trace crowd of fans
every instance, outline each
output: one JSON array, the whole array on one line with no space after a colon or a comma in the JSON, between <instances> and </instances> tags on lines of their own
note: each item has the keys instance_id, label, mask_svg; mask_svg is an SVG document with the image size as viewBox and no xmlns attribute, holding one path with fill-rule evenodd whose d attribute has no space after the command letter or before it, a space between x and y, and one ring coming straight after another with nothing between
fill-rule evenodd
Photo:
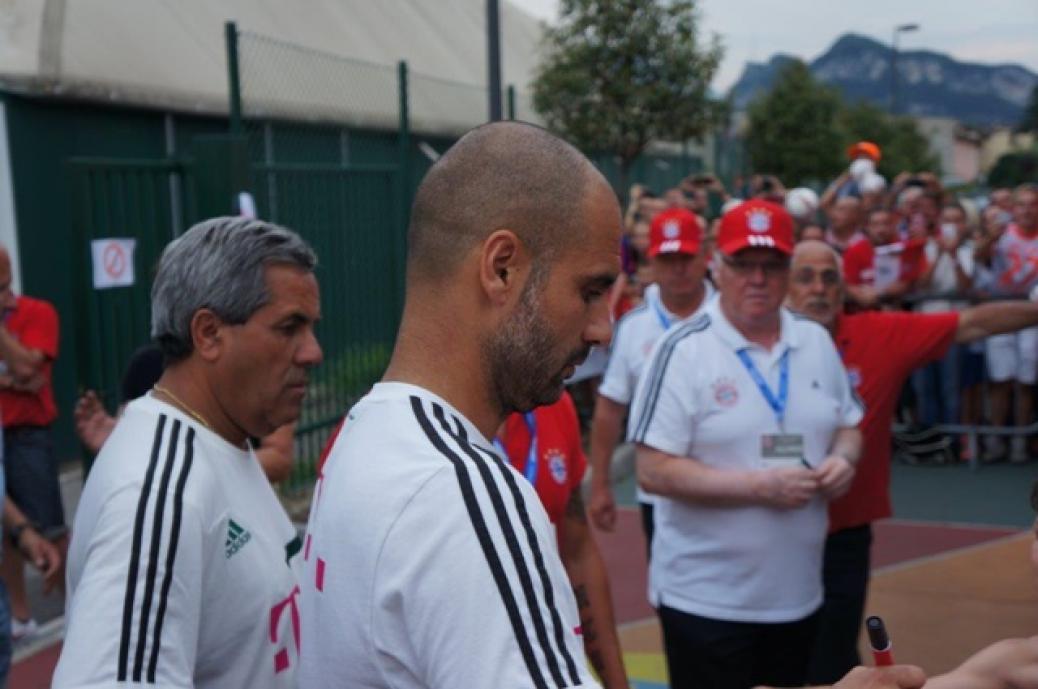
<instances>
[{"instance_id":1,"label":"crowd of fans","mask_svg":"<svg viewBox=\"0 0 1038 689\"><path fill-rule=\"evenodd\" d=\"M730 190L713 174L689 175L677 187L659 192L637 184L630 189L623 242L624 274L612 292L612 309L617 318L642 302L645 286L655 281L647 255L650 221L668 208L686 208L699 216L708 250L715 242L722 213L747 199L757 198L784 205L796 221L795 240L823 240L842 256L847 313L873 310L929 313L960 311L969 305L994 299L1025 298L1038 282L1038 185L993 189L985 196L963 196L945 188L933 172L902 172L889 182L875 171L882 152L874 144L862 141L849 149L849 168L829 184L820 197L809 188L787 189L776 176L761 174L736 178ZM915 372L901 396L898 417L905 430L898 437L910 451L913 440L940 437L940 425L1003 426L1005 431L983 435L977 460L1025 462L1038 451L1038 444L1023 429L1035 422L1033 396L1038 370L1038 331L1029 329L964 345L953 345L944 358ZM964 433L950 433L938 454L900 454L907 461L970 460L972 448Z\"/></svg>"}]
</instances>

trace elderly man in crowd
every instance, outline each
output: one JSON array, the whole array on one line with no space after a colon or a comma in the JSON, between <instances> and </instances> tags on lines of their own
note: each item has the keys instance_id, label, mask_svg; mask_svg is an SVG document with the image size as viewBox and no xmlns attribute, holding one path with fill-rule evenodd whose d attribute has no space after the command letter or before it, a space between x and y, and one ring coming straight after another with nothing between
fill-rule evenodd
<instances>
[{"instance_id":1,"label":"elderly man in crowd","mask_svg":"<svg viewBox=\"0 0 1038 689\"><path fill-rule=\"evenodd\" d=\"M829 535L826 542L823 573L825 596L808 682L817 684L833 682L860 661L857 650L868 583L872 520L892 516L889 488L890 470L891 424L901 387L914 368L941 358L953 343L965 343L1038 324L1038 304L1019 301L994 302L947 313L867 312L850 315L843 314L844 286L839 255L830 246L816 240L798 243L793 256L788 304L794 310L818 322L830 332L847 369L850 380L867 409L861 427L865 439L863 455L848 493L829 504Z\"/></svg>"},{"instance_id":2,"label":"elderly man in crowd","mask_svg":"<svg viewBox=\"0 0 1038 689\"><path fill-rule=\"evenodd\" d=\"M714 266L720 295L699 318L669 331L658 343L635 395L628 437L638 444L637 473L643 489L670 498L658 504L649 586L651 601L659 610L671 683L678 687L737 689L756 685L795 686L803 685L822 599L821 564L826 528L826 502L842 494L852 482L862 437L856 426L864 414L826 330L783 309L793 242L793 221L782 207L756 199L736 206L722 217Z\"/></svg>"},{"instance_id":3,"label":"elderly man in crowd","mask_svg":"<svg viewBox=\"0 0 1038 689\"><path fill-rule=\"evenodd\" d=\"M129 403L97 458L78 505L68 567L69 595L66 638L53 683L56 689L140 685L205 689L294 689L298 647L297 577L293 571L302 542L270 487L249 440L298 419L310 369L323 358L312 328L321 315L314 253L296 233L267 223L241 218L219 218L196 225L164 249L152 289L152 333L168 365L149 394Z\"/></svg>"}]
</instances>

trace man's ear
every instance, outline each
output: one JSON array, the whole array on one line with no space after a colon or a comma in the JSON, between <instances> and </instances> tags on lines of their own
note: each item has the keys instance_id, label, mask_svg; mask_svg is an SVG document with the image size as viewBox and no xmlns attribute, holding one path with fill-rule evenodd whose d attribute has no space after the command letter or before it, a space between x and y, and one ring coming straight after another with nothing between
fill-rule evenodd
<instances>
[{"instance_id":1,"label":"man's ear","mask_svg":"<svg viewBox=\"0 0 1038 689\"><path fill-rule=\"evenodd\" d=\"M226 346L226 335L225 330L226 324L213 311L203 308L196 311L191 320L190 327L193 349L206 361L214 361L219 358Z\"/></svg>"},{"instance_id":2,"label":"man's ear","mask_svg":"<svg viewBox=\"0 0 1038 689\"><path fill-rule=\"evenodd\" d=\"M501 305L520 292L529 268L529 257L517 235L509 229L499 229L488 236L483 242L480 258L479 274L481 286L488 299L495 305Z\"/></svg>"}]
</instances>

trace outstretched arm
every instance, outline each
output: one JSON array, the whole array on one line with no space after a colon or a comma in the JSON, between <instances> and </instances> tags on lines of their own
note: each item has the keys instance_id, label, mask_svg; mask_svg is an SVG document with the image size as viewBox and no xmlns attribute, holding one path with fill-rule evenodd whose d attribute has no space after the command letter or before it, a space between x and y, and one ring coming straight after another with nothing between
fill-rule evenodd
<instances>
[{"instance_id":1,"label":"outstretched arm","mask_svg":"<svg viewBox=\"0 0 1038 689\"><path fill-rule=\"evenodd\" d=\"M998 301L971 307L961 312L955 340L960 343L969 342L1002 333L1010 332L1033 326L1038 324L1038 304L1028 301Z\"/></svg>"}]
</instances>

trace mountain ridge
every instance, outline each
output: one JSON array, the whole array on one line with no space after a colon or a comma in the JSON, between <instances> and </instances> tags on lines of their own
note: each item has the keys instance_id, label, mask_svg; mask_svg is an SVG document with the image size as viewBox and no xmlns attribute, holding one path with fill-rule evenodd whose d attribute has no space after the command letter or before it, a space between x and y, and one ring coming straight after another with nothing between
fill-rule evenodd
<instances>
[{"instance_id":1,"label":"mountain ridge","mask_svg":"<svg viewBox=\"0 0 1038 689\"><path fill-rule=\"evenodd\" d=\"M1038 84L1038 75L1019 64L1008 63L988 64L963 62L939 52L922 49L898 52L898 112L912 116L949 117L977 126L1015 125L1019 121L1033 88ZM807 63L813 75L820 81L837 88L848 101L866 100L886 109L890 102L890 47L867 36L850 33L839 36L824 53ZM741 76L729 93L735 108L742 111L757 96L771 88L783 66L796 57L780 53L773 56L765 63L747 63Z\"/></svg>"}]
</instances>

